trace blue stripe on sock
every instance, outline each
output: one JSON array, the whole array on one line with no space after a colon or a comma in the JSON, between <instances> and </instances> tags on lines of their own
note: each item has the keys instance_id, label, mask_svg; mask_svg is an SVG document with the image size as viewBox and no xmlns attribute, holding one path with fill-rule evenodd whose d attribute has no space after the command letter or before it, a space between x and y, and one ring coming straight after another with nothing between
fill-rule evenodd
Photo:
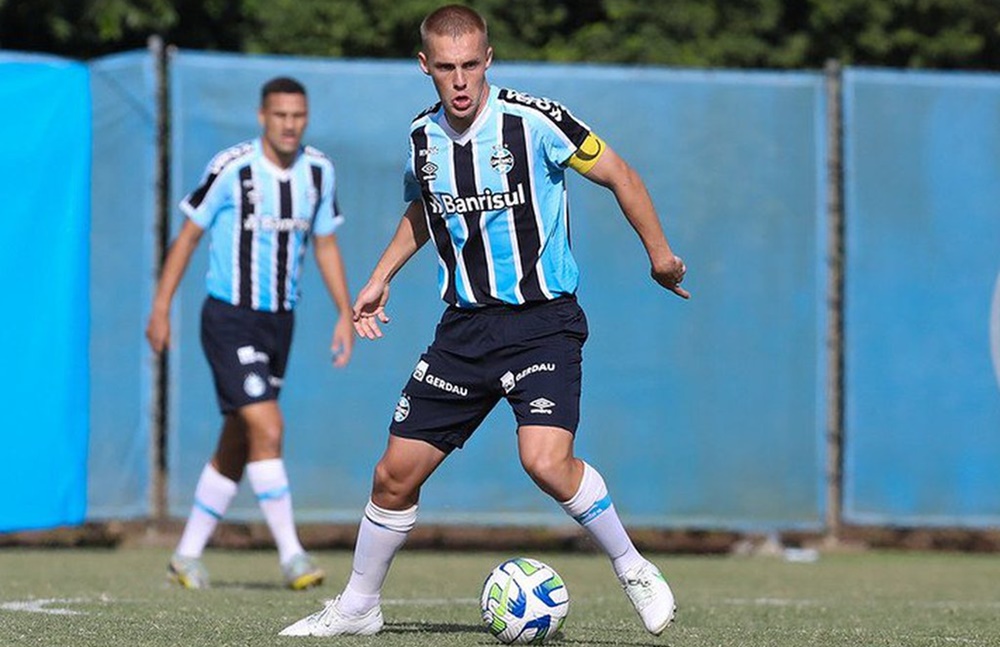
<instances>
[{"instance_id":1,"label":"blue stripe on sock","mask_svg":"<svg viewBox=\"0 0 1000 647\"><path fill-rule=\"evenodd\" d=\"M195 498L194 506L218 520L222 520L222 514L211 508L199 500Z\"/></svg>"},{"instance_id":2,"label":"blue stripe on sock","mask_svg":"<svg viewBox=\"0 0 1000 647\"><path fill-rule=\"evenodd\" d=\"M602 514L606 510L611 506L612 502L609 494L603 498L594 503L587 511L573 518L582 525L586 525Z\"/></svg>"},{"instance_id":3,"label":"blue stripe on sock","mask_svg":"<svg viewBox=\"0 0 1000 647\"><path fill-rule=\"evenodd\" d=\"M285 496L289 493L289 487L287 485L271 490L255 494L258 500L259 501L278 499Z\"/></svg>"}]
</instances>

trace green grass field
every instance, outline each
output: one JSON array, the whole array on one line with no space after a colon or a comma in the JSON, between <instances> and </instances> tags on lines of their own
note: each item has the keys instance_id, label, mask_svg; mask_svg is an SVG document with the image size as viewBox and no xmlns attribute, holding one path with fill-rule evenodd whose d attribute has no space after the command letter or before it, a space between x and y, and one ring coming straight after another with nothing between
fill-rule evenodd
<instances>
[{"instance_id":1,"label":"green grass field","mask_svg":"<svg viewBox=\"0 0 1000 647\"><path fill-rule=\"evenodd\" d=\"M396 560L384 594L385 630L375 637L334 639L277 637L282 627L319 608L325 598L336 596L349 573L350 553L341 551L315 553L330 575L324 587L299 593L282 589L274 552L209 550L204 558L213 578L212 590L192 592L166 586L163 569L170 552L162 549L7 549L0 550L0 645L87 646L343 645L426 646L499 644L483 629L478 610L479 586L490 569L509 554L403 551ZM789 563L773 557L701 557L651 556L663 569L678 596L678 621L658 638L645 633L621 592L605 559L594 554L532 553L556 568L567 582L572 606L562 633L549 642L562 645L651 645L731 647L1000 646L1000 557L985 555L871 552L824 555L816 563Z\"/></svg>"}]
</instances>

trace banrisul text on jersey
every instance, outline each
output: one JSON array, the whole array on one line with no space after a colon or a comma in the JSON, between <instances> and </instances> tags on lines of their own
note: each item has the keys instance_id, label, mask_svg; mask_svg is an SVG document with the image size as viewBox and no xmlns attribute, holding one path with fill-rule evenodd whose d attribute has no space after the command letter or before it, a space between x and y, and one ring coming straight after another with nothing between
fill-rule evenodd
<instances>
[{"instance_id":1,"label":"banrisul text on jersey","mask_svg":"<svg viewBox=\"0 0 1000 647\"><path fill-rule=\"evenodd\" d=\"M467 307L491 304L520 304L550 300L577 291L578 269L570 248L568 203L565 181L566 163L590 134L590 128L557 102L493 86L484 109L466 132L458 134L449 126L440 104L421 114L412 122L409 155L405 178L405 199L422 201L430 235L439 258L439 285L442 298L450 304Z\"/></svg>"}]
</instances>

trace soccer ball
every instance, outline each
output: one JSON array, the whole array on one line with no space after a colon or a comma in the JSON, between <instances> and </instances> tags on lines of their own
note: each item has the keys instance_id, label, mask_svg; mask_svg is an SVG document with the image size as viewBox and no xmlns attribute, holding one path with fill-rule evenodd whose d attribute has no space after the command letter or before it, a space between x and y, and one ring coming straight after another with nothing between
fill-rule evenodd
<instances>
[{"instance_id":1,"label":"soccer ball","mask_svg":"<svg viewBox=\"0 0 1000 647\"><path fill-rule=\"evenodd\" d=\"M535 559L520 557L505 561L492 570L483 585L481 596L481 610L483 619L490 633L505 644L542 643L560 628L569 610L569 595L563 580L553 568Z\"/></svg>"}]
</instances>

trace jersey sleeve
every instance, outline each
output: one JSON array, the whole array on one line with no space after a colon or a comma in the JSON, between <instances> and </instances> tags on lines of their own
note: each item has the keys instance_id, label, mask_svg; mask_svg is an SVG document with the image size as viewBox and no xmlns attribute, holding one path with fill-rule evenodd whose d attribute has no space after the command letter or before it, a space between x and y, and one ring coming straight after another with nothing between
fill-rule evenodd
<instances>
[{"instance_id":1,"label":"jersey sleeve","mask_svg":"<svg viewBox=\"0 0 1000 647\"><path fill-rule=\"evenodd\" d=\"M589 126L583 121L575 117L567 107L554 100L542 97L537 97L508 89L502 89L500 95L501 101L533 116L532 130L536 149L553 167L565 167L570 159L583 144L591 133Z\"/></svg>"},{"instance_id":2,"label":"jersey sleeve","mask_svg":"<svg viewBox=\"0 0 1000 647\"><path fill-rule=\"evenodd\" d=\"M403 197L405 202L409 203L422 198L422 189L414 171L415 150L412 138L410 140L409 151L404 165L403 180Z\"/></svg>"},{"instance_id":3,"label":"jersey sleeve","mask_svg":"<svg viewBox=\"0 0 1000 647\"><path fill-rule=\"evenodd\" d=\"M227 188L229 184L228 178L227 167L218 165L214 159L206 169L198 187L184 198L179 205L182 212L203 230L211 227L217 215L232 199L231 195Z\"/></svg>"},{"instance_id":4,"label":"jersey sleeve","mask_svg":"<svg viewBox=\"0 0 1000 647\"><path fill-rule=\"evenodd\" d=\"M337 198L337 185L335 168L332 163L324 166L322 186L318 201L316 216L313 226L314 235L323 236L333 234L343 223L345 219Z\"/></svg>"}]
</instances>

